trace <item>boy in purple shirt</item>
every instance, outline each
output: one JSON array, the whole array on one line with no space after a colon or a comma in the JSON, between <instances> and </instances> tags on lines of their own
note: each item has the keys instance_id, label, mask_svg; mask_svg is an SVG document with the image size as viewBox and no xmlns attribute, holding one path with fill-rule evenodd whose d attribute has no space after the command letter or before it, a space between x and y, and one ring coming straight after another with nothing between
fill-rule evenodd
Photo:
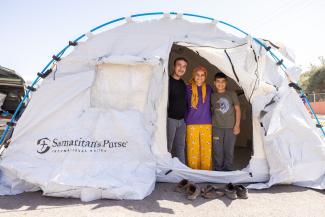
<instances>
[{"instance_id":1,"label":"boy in purple shirt","mask_svg":"<svg viewBox=\"0 0 325 217\"><path fill-rule=\"evenodd\" d=\"M192 79L190 80L190 84L186 86L187 113L186 114L185 121L187 126L186 129L187 153L187 163L190 168L195 169L211 170L212 158L211 152L212 148L212 123L210 105L210 100L212 89L209 85L206 84L207 72L206 68L199 66L193 70Z\"/></svg>"}]
</instances>

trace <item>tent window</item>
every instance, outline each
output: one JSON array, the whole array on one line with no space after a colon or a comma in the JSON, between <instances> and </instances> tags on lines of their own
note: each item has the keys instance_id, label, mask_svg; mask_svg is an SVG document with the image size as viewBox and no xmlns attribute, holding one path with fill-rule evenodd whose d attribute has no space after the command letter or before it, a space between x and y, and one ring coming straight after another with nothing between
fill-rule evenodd
<instances>
[{"instance_id":1,"label":"tent window","mask_svg":"<svg viewBox=\"0 0 325 217\"><path fill-rule=\"evenodd\" d=\"M149 86L152 75L152 67L146 64L134 65L105 64L104 64L98 66L95 80L91 90L91 106L100 108L109 109L117 109L121 110L128 109L134 109L143 112L146 104Z\"/></svg>"}]
</instances>

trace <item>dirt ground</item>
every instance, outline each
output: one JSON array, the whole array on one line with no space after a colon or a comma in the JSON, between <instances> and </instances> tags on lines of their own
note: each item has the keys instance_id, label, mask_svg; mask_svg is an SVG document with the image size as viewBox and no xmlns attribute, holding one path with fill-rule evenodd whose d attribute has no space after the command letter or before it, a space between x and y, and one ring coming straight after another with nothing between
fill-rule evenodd
<instances>
[{"instance_id":1,"label":"dirt ground","mask_svg":"<svg viewBox=\"0 0 325 217\"><path fill-rule=\"evenodd\" d=\"M194 216L202 216L206 217L213 216L231 216L235 217L246 216L269 216L284 217L288 216L297 217L325 217L325 191L315 190L288 185L276 186L266 190L249 190L249 199L245 200L239 199L232 201L224 197L219 199L209 200L200 197L194 201L188 201L183 194L179 193L173 191L175 184L157 183L155 191L142 201L130 201L100 200L84 203L77 199L55 198L42 196L41 192L26 193L14 196L0 196L0 217L7 216L13 217L18 216L76 216L80 217L87 216L112 216L116 217L123 216L170 216L172 215L189 217Z\"/></svg>"}]
</instances>

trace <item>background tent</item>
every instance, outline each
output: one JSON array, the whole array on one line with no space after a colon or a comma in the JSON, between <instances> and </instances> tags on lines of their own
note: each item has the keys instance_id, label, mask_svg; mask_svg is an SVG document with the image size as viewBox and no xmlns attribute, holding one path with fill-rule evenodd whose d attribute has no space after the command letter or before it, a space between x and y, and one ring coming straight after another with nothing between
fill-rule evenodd
<instances>
[{"instance_id":1,"label":"background tent","mask_svg":"<svg viewBox=\"0 0 325 217\"><path fill-rule=\"evenodd\" d=\"M25 83L24 79L20 76L13 70L0 66L0 102L1 110L10 112L12 115L21 101L21 100L25 93Z\"/></svg>"},{"instance_id":2,"label":"background tent","mask_svg":"<svg viewBox=\"0 0 325 217\"><path fill-rule=\"evenodd\" d=\"M34 84L44 77L42 85L36 91L16 127L9 148L5 150L0 164L1 172L1 194L13 194L41 189L47 196L79 197L83 200L102 198L131 199L141 199L150 194L156 181L177 182L184 178L197 182L268 182L250 186L261 189L279 183L288 183L317 188L325 188L325 146L322 131L317 129L297 92L299 88L296 83L300 71L289 61L285 61L292 67L287 68L276 55L276 51L259 39L253 38L237 28L246 37L240 37L220 29L219 24L231 25L214 19L196 15L157 12L116 19L93 29L72 42L55 56L38 76L28 91L33 91ZM190 169L168 153L166 142L166 118L169 63L175 46L191 50L206 61L229 76L244 94L248 103L252 106L250 125L252 129L252 155L247 166L241 170L230 172L204 171ZM92 33L102 27L123 20L127 23L96 35ZM136 17L147 15L163 15L160 19L135 21ZM212 21L202 23L185 20L183 16L199 17ZM72 45L75 49L63 58L63 53ZM53 63L52 68L46 69Z\"/></svg>"}]
</instances>

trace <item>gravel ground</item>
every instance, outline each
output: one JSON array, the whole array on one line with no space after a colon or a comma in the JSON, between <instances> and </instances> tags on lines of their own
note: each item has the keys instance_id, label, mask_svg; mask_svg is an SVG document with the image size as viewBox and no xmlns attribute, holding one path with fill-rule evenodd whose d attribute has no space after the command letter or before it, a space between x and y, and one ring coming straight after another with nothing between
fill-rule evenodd
<instances>
[{"instance_id":1,"label":"gravel ground","mask_svg":"<svg viewBox=\"0 0 325 217\"><path fill-rule=\"evenodd\" d=\"M175 184L162 183L158 183L154 192L142 201L130 201L100 200L84 203L77 199L55 198L42 196L41 192L26 193L14 196L0 196L0 216L8 216L12 217L19 216L76 216L80 217L85 216L112 216L116 217L123 216L168 216L172 215L189 217L192 216L202 216L206 217L211 216L232 216L236 217L245 216L270 216L283 217L287 216L298 217L325 217L325 190L320 191L287 185L275 186L266 190L249 190L249 199L243 200L239 199L232 201L224 197L219 199L209 200L200 197L194 201L188 201L182 193L177 193L173 191Z\"/></svg>"}]
</instances>

